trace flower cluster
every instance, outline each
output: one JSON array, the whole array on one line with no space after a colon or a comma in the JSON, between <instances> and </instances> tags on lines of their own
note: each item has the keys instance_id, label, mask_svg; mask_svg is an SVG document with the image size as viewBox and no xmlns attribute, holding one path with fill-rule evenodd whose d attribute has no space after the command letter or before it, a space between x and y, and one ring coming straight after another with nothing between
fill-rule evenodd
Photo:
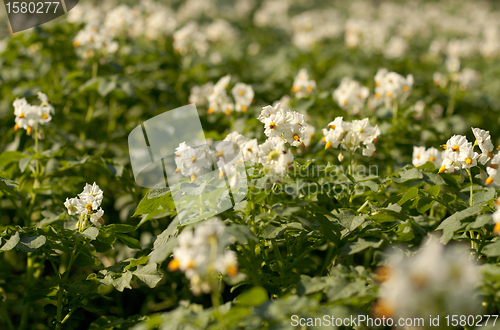
<instances>
[{"instance_id":1,"label":"flower cluster","mask_svg":"<svg viewBox=\"0 0 500 330\"><path fill-rule=\"evenodd\" d=\"M466 68L460 71L460 60L456 57L449 57L446 61L446 65L448 73L444 74L436 71L433 75L433 81L434 85L446 88L450 82L458 84L462 90L470 89L476 86L480 80L480 76L478 72L472 69Z\"/></svg>"},{"instance_id":2,"label":"flower cluster","mask_svg":"<svg viewBox=\"0 0 500 330\"><path fill-rule=\"evenodd\" d=\"M304 68L300 70L298 74L295 78L293 83L292 92L295 93L296 98L303 98L309 96L316 88L316 84L314 80L310 79L307 72L308 71Z\"/></svg>"},{"instance_id":3,"label":"flower cluster","mask_svg":"<svg viewBox=\"0 0 500 330\"><path fill-rule=\"evenodd\" d=\"M253 163L258 163L262 164L267 173L271 181L279 181L286 172L288 168L293 161L294 157L290 149L285 148L285 140L280 137L270 137L263 143L259 145L256 139L248 139L237 132L229 133L224 140L232 142L238 145L242 151L243 159L248 162Z\"/></svg>"},{"instance_id":4,"label":"flower cluster","mask_svg":"<svg viewBox=\"0 0 500 330\"><path fill-rule=\"evenodd\" d=\"M450 138L445 145L441 146L446 150L442 153L443 158L441 167L439 171L441 173L446 171L451 172L459 171L462 169L469 169L472 167L476 166L478 161L484 165L487 161L493 157L492 151L494 149L490 134L489 132L478 128L471 128L476 139L474 145L468 141L466 137L461 135L455 135ZM474 151L474 146L479 146L482 153L480 154Z\"/></svg>"},{"instance_id":5,"label":"flower cluster","mask_svg":"<svg viewBox=\"0 0 500 330\"><path fill-rule=\"evenodd\" d=\"M173 36L174 43L173 44L175 51L183 55L184 55L193 50L197 52L200 56L204 56L208 50L208 43L206 39L206 35L202 32L199 26L195 22L191 22L175 32Z\"/></svg>"},{"instance_id":6,"label":"flower cluster","mask_svg":"<svg viewBox=\"0 0 500 330\"><path fill-rule=\"evenodd\" d=\"M354 114L359 114L361 109L364 105L369 95L369 89L360 85L359 82L355 81L348 77L346 77L341 80L341 83L337 89L333 93L333 98L339 105L339 106L345 110L351 109Z\"/></svg>"},{"instance_id":7,"label":"flower cluster","mask_svg":"<svg viewBox=\"0 0 500 330\"><path fill-rule=\"evenodd\" d=\"M176 173L180 173L186 177L190 178L191 181L193 181L198 177L205 173L204 171L210 170L212 166L211 160L206 149L201 147L193 148L189 146L183 141L176 149L175 156L175 161L177 168L175 171Z\"/></svg>"},{"instance_id":8,"label":"flower cluster","mask_svg":"<svg viewBox=\"0 0 500 330\"><path fill-rule=\"evenodd\" d=\"M447 315L453 314L466 315L473 314L478 306L475 296L475 288L480 278L479 267L470 261L467 249L461 246L454 246L447 248L436 240L431 238L425 244L421 250L410 258L397 254L392 254L388 261L388 265L382 267L377 272L382 283L380 289L380 299L374 307L373 311L376 317L426 317L443 313Z\"/></svg>"},{"instance_id":9,"label":"flower cluster","mask_svg":"<svg viewBox=\"0 0 500 330\"><path fill-rule=\"evenodd\" d=\"M361 120L353 120L352 123L343 121L343 117L334 118L336 119L328 124L328 129L323 129L324 138L322 143L326 143L325 150L331 147L336 148L340 145L342 148L351 152L355 152L359 148L363 148L362 153L365 156L374 156L376 148L374 143L376 143L380 134L380 130L377 125L372 127L367 117Z\"/></svg>"},{"instance_id":10,"label":"flower cluster","mask_svg":"<svg viewBox=\"0 0 500 330\"><path fill-rule=\"evenodd\" d=\"M38 98L41 102L41 104L37 106L28 103L25 98L17 99L13 102L15 118L15 131L21 128L26 130L28 135L32 133L34 129L37 129L39 125L43 125L51 121L54 110L53 106L50 104L46 95L40 92L38 94Z\"/></svg>"},{"instance_id":11,"label":"flower cluster","mask_svg":"<svg viewBox=\"0 0 500 330\"><path fill-rule=\"evenodd\" d=\"M425 147L421 147L413 146L413 153L412 162L415 167L421 166L427 162L432 162L436 168L440 168L442 161L442 152L439 150L433 147L426 149Z\"/></svg>"},{"instance_id":12,"label":"flower cluster","mask_svg":"<svg viewBox=\"0 0 500 330\"><path fill-rule=\"evenodd\" d=\"M190 281L192 290L194 294L207 293L216 288L218 280L218 274L226 274L230 276L235 276L238 272L237 260L235 252L226 247L232 243L232 239L227 232L224 224L219 218L213 218L199 224L193 229L184 229L178 236L178 245L173 251L173 259L169 262L168 267L169 271L181 270Z\"/></svg>"},{"instance_id":13,"label":"flower cluster","mask_svg":"<svg viewBox=\"0 0 500 330\"><path fill-rule=\"evenodd\" d=\"M294 146L299 146L302 144L306 134L307 124L304 119L304 115L295 111L285 110L278 102L274 107L269 105L263 108L258 118L265 126L265 135L270 138L277 137L284 139L284 141Z\"/></svg>"},{"instance_id":14,"label":"flower cluster","mask_svg":"<svg viewBox=\"0 0 500 330\"><path fill-rule=\"evenodd\" d=\"M105 27L97 23L88 23L83 30L79 31L74 40L73 45L77 50L77 52L84 60L92 57L98 52L104 55L115 53L119 46L117 41L113 41L113 37Z\"/></svg>"},{"instance_id":15,"label":"flower cluster","mask_svg":"<svg viewBox=\"0 0 500 330\"><path fill-rule=\"evenodd\" d=\"M189 98L189 102L199 105L204 105L208 103L208 114L223 111L228 115L234 110L238 112L246 112L253 100L254 96L254 92L251 86L240 82L240 83L235 84L231 91L234 101L228 95L227 90L231 77L230 75L226 75L219 80L215 85L211 82L205 84L201 86L195 86L191 89L191 93Z\"/></svg>"},{"instance_id":16,"label":"flower cluster","mask_svg":"<svg viewBox=\"0 0 500 330\"><path fill-rule=\"evenodd\" d=\"M80 219L77 224L75 229L81 230L86 227L87 221L88 219L94 226L100 227L103 223L102 218L104 211L100 208L103 197L103 192L98 185L94 181L93 185L86 184L82 192L77 197L69 199L67 198L64 205L67 209L69 215L80 215Z\"/></svg>"},{"instance_id":17,"label":"flower cluster","mask_svg":"<svg viewBox=\"0 0 500 330\"><path fill-rule=\"evenodd\" d=\"M395 100L402 101L406 99L410 93L414 82L413 75L409 74L406 78L399 74L395 72L390 72L384 68L383 69L379 69L374 78L375 82L375 99L380 101L378 102L384 101L386 106L389 106L392 101Z\"/></svg>"}]
</instances>

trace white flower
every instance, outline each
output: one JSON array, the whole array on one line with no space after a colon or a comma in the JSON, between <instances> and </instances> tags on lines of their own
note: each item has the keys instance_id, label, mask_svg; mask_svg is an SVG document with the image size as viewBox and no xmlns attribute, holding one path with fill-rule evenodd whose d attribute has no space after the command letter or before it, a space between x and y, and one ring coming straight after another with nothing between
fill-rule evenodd
<instances>
[{"instance_id":1,"label":"white flower","mask_svg":"<svg viewBox=\"0 0 500 330\"><path fill-rule=\"evenodd\" d=\"M479 267L469 259L470 254L465 247L458 245L446 247L431 237L423 246L421 250L409 257L405 256L401 253L394 253L389 257L388 264L378 271L382 283L379 290L380 300L376 303L374 310L376 317L395 317L399 318L426 317L431 314L444 314L455 313L463 315L473 314L479 306L476 287L481 275Z\"/></svg>"},{"instance_id":2,"label":"white flower","mask_svg":"<svg viewBox=\"0 0 500 330\"><path fill-rule=\"evenodd\" d=\"M298 112L294 111L287 111L285 120L288 125L285 131L284 136L285 141L294 146L298 146L303 143L304 134L305 130L308 126L304 119L304 115Z\"/></svg>"},{"instance_id":3,"label":"white flower","mask_svg":"<svg viewBox=\"0 0 500 330\"><path fill-rule=\"evenodd\" d=\"M372 126L369 122L368 118L361 120L355 120L350 123L348 122L344 122L342 117L337 117L334 121L329 124L329 129L323 129L324 136L323 141L325 143L325 149L332 147L337 148L340 144L343 149L349 150L353 152L360 148L365 148L361 153L365 156L373 156L376 149L374 143L378 141L378 137L380 133L378 126Z\"/></svg>"},{"instance_id":4,"label":"white flower","mask_svg":"<svg viewBox=\"0 0 500 330\"><path fill-rule=\"evenodd\" d=\"M79 213L79 212L80 206L79 208L80 200L77 198L72 198L70 199L66 198L64 205L67 208L69 216L70 215L75 215Z\"/></svg>"},{"instance_id":5,"label":"white flower","mask_svg":"<svg viewBox=\"0 0 500 330\"><path fill-rule=\"evenodd\" d=\"M442 163L442 157L440 151L433 147L427 149L427 151L425 147L419 147L413 146L413 157L412 162L415 167L421 166L422 165L429 161L433 163L435 167L439 167Z\"/></svg>"},{"instance_id":6,"label":"white flower","mask_svg":"<svg viewBox=\"0 0 500 330\"><path fill-rule=\"evenodd\" d=\"M269 105L264 107L263 108L260 115L258 116L258 120L262 122L267 118L269 118L272 114L276 114L282 111L282 107L280 103L277 103L273 106Z\"/></svg>"},{"instance_id":7,"label":"white flower","mask_svg":"<svg viewBox=\"0 0 500 330\"><path fill-rule=\"evenodd\" d=\"M213 218L198 224L194 229L190 228L184 229L178 236L178 246L172 251L173 258L167 266L170 271L180 270L184 272L186 277L190 280L191 288L195 294L202 292L208 293L212 289L210 279L214 273L225 274L232 276L236 276L238 271L236 253L226 248L233 241L226 231L224 223L217 218Z\"/></svg>"},{"instance_id":8,"label":"white flower","mask_svg":"<svg viewBox=\"0 0 500 330\"><path fill-rule=\"evenodd\" d=\"M254 96L254 92L251 86L243 83L237 83L233 88L231 91L236 103L236 111L246 112L248 108L252 102Z\"/></svg>"},{"instance_id":9,"label":"white flower","mask_svg":"<svg viewBox=\"0 0 500 330\"><path fill-rule=\"evenodd\" d=\"M83 190L81 194L78 195L79 199L86 200L89 196L93 196L94 197L100 201L103 199L103 192L98 185L94 182L93 185L87 184L86 185Z\"/></svg>"},{"instance_id":10,"label":"white flower","mask_svg":"<svg viewBox=\"0 0 500 330\"><path fill-rule=\"evenodd\" d=\"M93 186L87 183L83 189L82 193L78 194L78 197L69 199L67 197L64 205L67 209L69 215L81 215L80 219L77 224L77 229L83 229L88 220L97 227L102 226L100 220L105 212L100 207L103 197L103 192L98 185L94 181Z\"/></svg>"},{"instance_id":11,"label":"white flower","mask_svg":"<svg viewBox=\"0 0 500 330\"><path fill-rule=\"evenodd\" d=\"M285 141L281 138L277 137L273 137L267 139L264 143L259 146L259 162L264 165L264 168L269 170L268 174L269 174L271 179L275 181L279 180L283 176L294 159L293 155L290 150L285 148Z\"/></svg>"},{"instance_id":12,"label":"white flower","mask_svg":"<svg viewBox=\"0 0 500 330\"><path fill-rule=\"evenodd\" d=\"M188 178L193 181L207 170L211 168L211 162L207 159L205 150L201 147L194 148L182 146L182 148L179 154L175 159L176 164L177 168L176 172L181 172L182 175Z\"/></svg>"},{"instance_id":13,"label":"white flower","mask_svg":"<svg viewBox=\"0 0 500 330\"><path fill-rule=\"evenodd\" d=\"M242 148L243 157L245 161L256 162L258 162L259 152L259 147L257 139L252 139L245 142Z\"/></svg>"},{"instance_id":14,"label":"white flower","mask_svg":"<svg viewBox=\"0 0 500 330\"><path fill-rule=\"evenodd\" d=\"M500 164L500 153L493 156L495 157L492 158L490 163L486 169L488 176L486 180L486 184L488 185L492 183L493 183L498 186L500 185L500 173L498 170L498 168Z\"/></svg>"},{"instance_id":15,"label":"white flower","mask_svg":"<svg viewBox=\"0 0 500 330\"><path fill-rule=\"evenodd\" d=\"M409 74L406 78L395 72L390 72L386 69L379 69L375 77L375 97L379 102L384 101L387 108L389 106L391 101L396 99L402 101L406 99L411 91L414 82L413 75Z\"/></svg>"},{"instance_id":16,"label":"white flower","mask_svg":"<svg viewBox=\"0 0 500 330\"><path fill-rule=\"evenodd\" d=\"M189 51L195 50L200 56L204 56L208 50L208 44L205 33L201 32L199 27L196 23L192 21L180 29L175 32L173 36L174 43L173 44L175 51L185 56Z\"/></svg>"},{"instance_id":17,"label":"white flower","mask_svg":"<svg viewBox=\"0 0 500 330\"><path fill-rule=\"evenodd\" d=\"M425 164L428 160L428 158L426 154L426 148L424 147L418 147L414 146L413 149L413 157L412 162L415 167L421 166L421 165Z\"/></svg>"},{"instance_id":18,"label":"white flower","mask_svg":"<svg viewBox=\"0 0 500 330\"><path fill-rule=\"evenodd\" d=\"M351 78L346 77L342 79L341 83L337 89L333 93L333 99L344 109L352 109L355 114L359 114L359 110L363 107L369 95L369 91L367 87L362 87L358 82L351 79Z\"/></svg>"},{"instance_id":19,"label":"white flower","mask_svg":"<svg viewBox=\"0 0 500 330\"><path fill-rule=\"evenodd\" d=\"M294 95L298 98L302 98L307 96L311 94L316 88L316 84L314 80L310 80L306 69L304 68L299 71L299 72L297 76L295 77L292 89L292 92L296 94Z\"/></svg>"},{"instance_id":20,"label":"white flower","mask_svg":"<svg viewBox=\"0 0 500 330\"><path fill-rule=\"evenodd\" d=\"M479 162L484 165L489 159L493 157L492 150L493 152L494 147L492 142L491 141L491 137L489 132L478 128L471 128L476 139L474 145L478 145L481 150L482 153L479 158Z\"/></svg>"},{"instance_id":21,"label":"white flower","mask_svg":"<svg viewBox=\"0 0 500 330\"><path fill-rule=\"evenodd\" d=\"M228 116L234 109L234 104L227 94L227 87L229 83L231 77L230 75L226 75L219 80L213 87L211 94L208 97L208 101L209 105L208 114L211 114L218 111L224 111Z\"/></svg>"},{"instance_id":22,"label":"white flower","mask_svg":"<svg viewBox=\"0 0 500 330\"><path fill-rule=\"evenodd\" d=\"M208 101L208 98L211 94L213 89L213 85L215 85L211 82L209 82L201 86L193 86L191 89L191 93L189 97L189 103L191 103L202 106L206 105Z\"/></svg>"},{"instance_id":23,"label":"white flower","mask_svg":"<svg viewBox=\"0 0 500 330\"><path fill-rule=\"evenodd\" d=\"M268 137L281 137L281 136L285 131L288 127L288 124L285 123L285 115L284 111L280 111L280 112L275 113L266 118L262 121L265 125L265 129L264 134Z\"/></svg>"},{"instance_id":24,"label":"white flower","mask_svg":"<svg viewBox=\"0 0 500 330\"><path fill-rule=\"evenodd\" d=\"M227 141L235 143L241 148L244 146L248 139L244 136L236 131L232 131L234 132L228 134L224 139L223 141Z\"/></svg>"},{"instance_id":25,"label":"white flower","mask_svg":"<svg viewBox=\"0 0 500 330\"><path fill-rule=\"evenodd\" d=\"M492 218L495 224L493 231L494 234L496 235L500 235L500 198L495 200L496 211L492 214Z\"/></svg>"},{"instance_id":26,"label":"white flower","mask_svg":"<svg viewBox=\"0 0 500 330\"><path fill-rule=\"evenodd\" d=\"M465 136L459 135L453 135L447 142L444 146L445 150L443 153L443 158L442 165L439 171L441 173L445 171L450 172L454 172L463 169L467 169L477 165L477 161L479 158L479 154L473 151L472 143L468 142Z\"/></svg>"},{"instance_id":27,"label":"white flower","mask_svg":"<svg viewBox=\"0 0 500 330\"><path fill-rule=\"evenodd\" d=\"M48 103L48 99L46 95L40 92L38 94L39 99L42 103L38 106L31 105L27 102L25 98L17 99L13 102L15 118L15 131L21 128L26 130L28 135L30 135L34 129L38 128L39 125L43 125L51 121L54 110L53 106Z\"/></svg>"}]
</instances>

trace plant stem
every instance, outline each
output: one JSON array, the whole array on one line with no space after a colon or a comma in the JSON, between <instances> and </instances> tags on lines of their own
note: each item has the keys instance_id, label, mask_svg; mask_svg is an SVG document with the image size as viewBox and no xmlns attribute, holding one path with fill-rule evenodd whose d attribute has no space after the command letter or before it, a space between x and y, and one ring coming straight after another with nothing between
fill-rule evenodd
<instances>
[{"instance_id":1,"label":"plant stem","mask_svg":"<svg viewBox=\"0 0 500 330\"><path fill-rule=\"evenodd\" d=\"M449 99L448 106L446 111L446 115L450 117L453 113L455 108L455 95L458 87L456 83L452 82L451 82L450 86L449 95Z\"/></svg>"},{"instance_id":2,"label":"plant stem","mask_svg":"<svg viewBox=\"0 0 500 330\"><path fill-rule=\"evenodd\" d=\"M29 288L33 285L33 263L34 265L33 257L31 252L27 252L27 267L26 288L30 289ZM21 321L19 329L26 329L28 322L29 318L30 304L29 302L26 302L23 306L21 317Z\"/></svg>"},{"instance_id":3,"label":"plant stem","mask_svg":"<svg viewBox=\"0 0 500 330\"><path fill-rule=\"evenodd\" d=\"M395 126L397 121L398 111L398 101L397 97L394 101L393 110L393 125Z\"/></svg>"},{"instance_id":4,"label":"plant stem","mask_svg":"<svg viewBox=\"0 0 500 330\"><path fill-rule=\"evenodd\" d=\"M349 148L349 166L348 171L349 175L353 176L352 175L353 159L352 151Z\"/></svg>"},{"instance_id":5,"label":"plant stem","mask_svg":"<svg viewBox=\"0 0 500 330\"><path fill-rule=\"evenodd\" d=\"M71 254L67 269L64 273L63 277L60 273L59 276L61 279L59 283L58 299L57 304L57 312L56 319L57 321L56 330L60 329L63 322L62 317L62 309L63 305L62 303L63 299L64 291L63 287L69 276L70 271L73 264L79 254L79 250L78 252L77 249L79 242L79 237L76 237L75 245ZM65 317L64 321L66 321L71 313L70 313Z\"/></svg>"},{"instance_id":6,"label":"plant stem","mask_svg":"<svg viewBox=\"0 0 500 330\"><path fill-rule=\"evenodd\" d=\"M89 103L90 103L87 112L85 120L87 123L91 121L93 113L95 106L96 98L95 93L91 93L92 97ZM98 65L99 65L98 61L96 61L93 63L92 70L92 79L96 79L97 77L98 69Z\"/></svg>"},{"instance_id":7,"label":"plant stem","mask_svg":"<svg viewBox=\"0 0 500 330\"><path fill-rule=\"evenodd\" d=\"M469 176L470 180L470 206L474 205L473 204L473 180L470 169L466 169L467 172Z\"/></svg>"},{"instance_id":8,"label":"plant stem","mask_svg":"<svg viewBox=\"0 0 500 330\"><path fill-rule=\"evenodd\" d=\"M2 300L0 298L0 315L1 315L3 320L5 320L5 324L6 322L9 329L10 330L15 330L15 329L9 315L7 310Z\"/></svg>"},{"instance_id":9,"label":"plant stem","mask_svg":"<svg viewBox=\"0 0 500 330\"><path fill-rule=\"evenodd\" d=\"M470 179L470 206L474 205L473 204L473 180L470 168L466 169ZM474 238L474 232L475 231L471 230L469 232L471 240L471 248L474 249L476 248L473 240Z\"/></svg>"}]
</instances>

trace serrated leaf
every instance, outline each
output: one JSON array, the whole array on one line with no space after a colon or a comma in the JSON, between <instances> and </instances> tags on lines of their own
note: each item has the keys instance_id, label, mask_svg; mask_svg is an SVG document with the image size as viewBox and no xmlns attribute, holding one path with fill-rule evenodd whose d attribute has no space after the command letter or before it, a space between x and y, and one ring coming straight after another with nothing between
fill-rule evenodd
<instances>
[{"instance_id":1,"label":"serrated leaf","mask_svg":"<svg viewBox=\"0 0 500 330\"><path fill-rule=\"evenodd\" d=\"M157 264L153 263L149 263L145 265L139 265L135 271L134 270L133 275L137 276L139 279L151 288L154 288L159 282L162 278L163 277L162 273L157 270Z\"/></svg>"}]
</instances>

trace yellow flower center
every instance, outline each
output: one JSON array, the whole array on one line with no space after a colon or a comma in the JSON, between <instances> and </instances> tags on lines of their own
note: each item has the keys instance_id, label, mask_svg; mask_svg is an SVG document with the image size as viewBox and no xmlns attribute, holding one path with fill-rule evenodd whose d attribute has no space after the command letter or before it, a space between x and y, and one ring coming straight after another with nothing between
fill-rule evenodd
<instances>
[{"instance_id":1,"label":"yellow flower center","mask_svg":"<svg viewBox=\"0 0 500 330\"><path fill-rule=\"evenodd\" d=\"M236 276L238 272L238 270L236 266L234 265L229 265L226 270L228 275L232 277Z\"/></svg>"},{"instance_id":2,"label":"yellow flower center","mask_svg":"<svg viewBox=\"0 0 500 330\"><path fill-rule=\"evenodd\" d=\"M435 157L432 156L428 159L432 162L435 160Z\"/></svg>"},{"instance_id":3,"label":"yellow flower center","mask_svg":"<svg viewBox=\"0 0 500 330\"><path fill-rule=\"evenodd\" d=\"M269 124L269 128L271 129L275 129L276 127L276 123L272 122Z\"/></svg>"},{"instance_id":4,"label":"yellow flower center","mask_svg":"<svg viewBox=\"0 0 500 330\"><path fill-rule=\"evenodd\" d=\"M453 147L452 150L454 152L458 152L459 150L459 146L457 145Z\"/></svg>"},{"instance_id":5,"label":"yellow flower center","mask_svg":"<svg viewBox=\"0 0 500 330\"><path fill-rule=\"evenodd\" d=\"M44 113L43 115L42 113L42 117L44 120L48 119L48 115Z\"/></svg>"},{"instance_id":6,"label":"yellow flower center","mask_svg":"<svg viewBox=\"0 0 500 330\"><path fill-rule=\"evenodd\" d=\"M467 157L465 161L467 165L470 165L472 163L472 159L468 157L468 159Z\"/></svg>"},{"instance_id":7,"label":"yellow flower center","mask_svg":"<svg viewBox=\"0 0 500 330\"><path fill-rule=\"evenodd\" d=\"M247 107L246 106L242 106L241 109L242 112L246 112L247 111Z\"/></svg>"},{"instance_id":8,"label":"yellow flower center","mask_svg":"<svg viewBox=\"0 0 500 330\"><path fill-rule=\"evenodd\" d=\"M295 141L300 141L300 138L298 134L294 134L293 137Z\"/></svg>"},{"instance_id":9,"label":"yellow flower center","mask_svg":"<svg viewBox=\"0 0 500 330\"><path fill-rule=\"evenodd\" d=\"M25 114L23 113L22 112L19 116L19 118L25 118Z\"/></svg>"},{"instance_id":10,"label":"yellow flower center","mask_svg":"<svg viewBox=\"0 0 500 330\"><path fill-rule=\"evenodd\" d=\"M241 90L238 92L240 96L243 96L244 95L244 91L242 90Z\"/></svg>"},{"instance_id":11,"label":"yellow flower center","mask_svg":"<svg viewBox=\"0 0 500 330\"><path fill-rule=\"evenodd\" d=\"M175 258L171 260L168 265L168 269L171 271L175 271L179 269L180 262L176 259Z\"/></svg>"},{"instance_id":12,"label":"yellow flower center","mask_svg":"<svg viewBox=\"0 0 500 330\"><path fill-rule=\"evenodd\" d=\"M92 209L92 205L93 204L90 203L86 204L85 208L86 208L88 212L92 212L93 208Z\"/></svg>"}]
</instances>

